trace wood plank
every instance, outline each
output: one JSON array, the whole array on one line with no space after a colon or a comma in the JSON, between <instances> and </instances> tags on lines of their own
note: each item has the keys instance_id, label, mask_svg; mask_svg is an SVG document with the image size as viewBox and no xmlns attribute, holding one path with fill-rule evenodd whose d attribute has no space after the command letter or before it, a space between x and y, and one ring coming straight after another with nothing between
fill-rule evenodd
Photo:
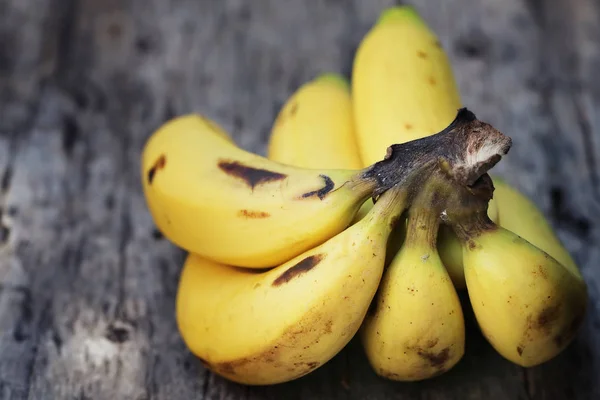
<instances>
[{"instance_id":1,"label":"wood plank","mask_svg":"<svg viewBox=\"0 0 600 400\"><path fill-rule=\"evenodd\" d=\"M10 196L22 194L23 185L19 178L28 177L16 172L15 165L18 144L28 139L33 109L37 106L40 82L47 76L50 58L47 53L52 44L52 30L47 26L51 22L50 1L33 1L27 0L18 2L3 2L0 6L0 294L0 399L25 399L28 393L36 341L32 301L36 293L32 289L27 263L20 257L19 253L27 253L33 236L41 231L34 229L46 224L48 219L37 218L44 213L34 207L27 216L28 229L25 233L16 221L19 217L19 205L31 206L31 199L24 197L18 199L24 202L11 202ZM37 254L29 254L29 260L34 260Z\"/></svg>"},{"instance_id":2,"label":"wood plank","mask_svg":"<svg viewBox=\"0 0 600 400\"><path fill-rule=\"evenodd\" d=\"M67 1L53 0L51 15L43 7L23 6L23 0L11 0L7 3L13 20L3 37L27 30L24 40L34 41L29 52L8 61L11 85L25 85L18 96L3 99L0 121L10 121L0 131L19 133L0 137L0 175L10 163L12 176L1 204L10 228L9 244L0 251L0 357L0 399L47 398L217 399L342 398L462 399L561 398L568 394L582 399L600 395L593 377L598 375L598 289L600 250L590 245L598 242L600 226L593 221L599 207L593 189L598 144L589 132L600 125L597 109L600 93L592 75L597 68L598 11L591 0L579 0L568 8L563 0L544 6L519 0L487 0L474 4L462 0L414 2L439 35L451 55L466 104L516 140L510 154L495 170L534 199L547 214L581 265L594 299L584 330L571 347L554 361L526 372L498 356L478 332L472 315L468 314L467 354L455 369L433 380L411 384L386 381L372 373L357 339L324 367L297 381L270 387L245 387L207 373L181 342L172 313L183 253L156 234L140 191L138 165L141 147L152 130L170 116L199 111L221 123L242 147L263 154L273 118L287 97L302 83L318 73L331 70L349 74L354 48L382 9L392 1L362 2L315 1L309 9L303 2L258 0L250 7L240 0L201 2L190 0ZM560 63L564 54L577 61L578 68ZM42 45L44 37L56 38L48 49ZM21 83L29 73L33 83ZM40 91L49 70L52 75ZM576 72L577 80L564 79Z\"/></svg>"}]
</instances>

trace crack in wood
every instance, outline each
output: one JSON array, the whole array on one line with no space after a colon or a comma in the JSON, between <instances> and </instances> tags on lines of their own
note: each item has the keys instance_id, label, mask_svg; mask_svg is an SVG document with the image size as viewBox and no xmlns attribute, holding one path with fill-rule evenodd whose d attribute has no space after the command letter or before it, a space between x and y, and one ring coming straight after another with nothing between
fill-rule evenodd
<instances>
[{"instance_id":1,"label":"crack in wood","mask_svg":"<svg viewBox=\"0 0 600 400\"><path fill-rule=\"evenodd\" d=\"M521 368L521 373L524 391L527 400L532 400L534 397L534 393L531 380L530 380L529 376L529 372L527 368Z\"/></svg>"},{"instance_id":2,"label":"crack in wood","mask_svg":"<svg viewBox=\"0 0 600 400\"><path fill-rule=\"evenodd\" d=\"M120 319L127 322L126 310L122 307L126 298L125 288L125 284L127 269L127 247L132 239L132 234L131 218L129 214L129 202L127 199L123 199L122 211L120 216L121 226L119 231L118 246L118 274L117 305L115 311L115 319Z\"/></svg>"},{"instance_id":3,"label":"crack in wood","mask_svg":"<svg viewBox=\"0 0 600 400\"><path fill-rule=\"evenodd\" d=\"M67 157L71 156L76 143L80 137L80 133L78 125L76 119L73 115L69 114L65 114L63 117L62 136L62 146L65 153Z\"/></svg>"},{"instance_id":4,"label":"crack in wood","mask_svg":"<svg viewBox=\"0 0 600 400\"><path fill-rule=\"evenodd\" d=\"M13 172L11 164L8 164L5 169L0 180L0 192L3 194L7 192L10 186Z\"/></svg>"},{"instance_id":5,"label":"crack in wood","mask_svg":"<svg viewBox=\"0 0 600 400\"><path fill-rule=\"evenodd\" d=\"M210 378L212 373L211 372L208 368L204 367L205 369L203 376L202 395L201 399L207 399L210 386Z\"/></svg>"},{"instance_id":6,"label":"crack in wood","mask_svg":"<svg viewBox=\"0 0 600 400\"><path fill-rule=\"evenodd\" d=\"M76 32L76 26L78 6L78 0L53 0L61 4L58 8L61 12L57 19L58 19L60 26L57 33L57 42L56 46L57 58L55 65L56 67L52 75L57 78L71 70L70 65L70 56L72 52L73 37Z\"/></svg>"},{"instance_id":7,"label":"crack in wood","mask_svg":"<svg viewBox=\"0 0 600 400\"><path fill-rule=\"evenodd\" d=\"M25 385L27 389L27 398L29 398L31 389L31 383L33 379L34 369L35 363L39 349L39 344L37 343L39 340L39 335L37 332L38 330L36 326L32 326L31 329L34 330L34 334L32 338L30 338L33 343L32 344L31 356L27 361ZM32 296L28 296L29 304L27 308L30 313L33 308L32 303ZM29 322L33 325L33 321ZM45 307L48 308L49 304Z\"/></svg>"}]
</instances>

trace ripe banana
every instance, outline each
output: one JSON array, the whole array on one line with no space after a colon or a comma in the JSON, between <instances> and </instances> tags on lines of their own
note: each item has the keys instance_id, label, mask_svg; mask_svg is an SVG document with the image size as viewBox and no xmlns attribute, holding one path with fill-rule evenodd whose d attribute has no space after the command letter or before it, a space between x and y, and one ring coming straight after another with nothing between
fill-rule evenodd
<instances>
[{"instance_id":1,"label":"ripe banana","mask_svg":"<svg viewBox=\"0 0 600 400\"><path fill-rule=\"evenodd\" d=\"M376 373L389 379L403 381L414 381L426 379L436 376L452 368L463 357L465 344L465 332L463 315L460 301L448 273L443 265L436 249L436 238L440 215L428 209L423 209L413 204L409 211L406 239L401 248L385 271L375 299L373 309L369 311L361 329L361 338L368 360Z\"/></svg>"},{"instance_id":2,"label":"ripe banana","mask_svg":"<svg viewBox=\"0 0 600 400\"><path fill-rule=\"evenodd\" d=\"M286 102L278 114L271 132L268 145L268 158L289 165L306 168L324 168L357 169L363 167L356 141L349 82L341 75L330 72L319 75L316 79L301 86ZM373 201L369 198L362 205L353 219L352 224L363 218L373 208ZM396 243L398 239L395 230L390 239L390 243Z\"/></svg>"},{"instance_id":3,"label":"ripe banana","mask_svg":"<svg viewBox=\"0 0 600 400\"><path fill-rule=\"evenodd\" d=\"M275 121L269 141L267 155L269 159L294 166L305 168L362 169L362 167L355 136L349 85L343 77L333 73L326 73L303 85L289 98L280 111Z\"/></svg>"},{"instance_id":4,"label":"ripe banana","mask_svg":"<svg viewBox=\"0 0 600 400\"><path fill-rule=\"evenodd\" d=\"M404 194L395 188L384 193L368 215L362 220L320 245L266 272L230 267L190 253L186 261L181 276L177 298L177 323L186 345L213 371L233 381L245 384L258 385L274 384L298 378L321 366L341 350L357 332L378 287L384 266L387 239L394 221L404 210Z\"/></svg>"},{"instance_id":5,"label":"ripe banana","mask_svg":"<svg viewBox=\"0 0 600 400\"><path fill-rule=\"evenodd\" d=\"M364 37L358 47L353 64L352 81L352 94L357 138L363 164L369 165L384 158L388 146L395 143L403 143L439 132L451 123L462 104L450 64L437 38L412 6L394 6L383 11L377 23Z\"/></svg>"},{"instance_id":6,"label":"ripe banana","mask_svg":"<svg viewBox=\"0 0 600 400\"><path fill-rule=\"evenodd\" d=\"M478 228L470 227L459 232L463 249L464 270L469 298L481 331L494 348L505 358L521 366L531 367L549 360L558 354L571 342L583 320L587 303L587 289L584 281L579 275L572 272L546 253L507 229L488 223Z\"/></svg>"},{"instance_id":7,"label":"ripe banana","mask_svg":"<svg viewBox=\"0 0 600 400\"><path fill-rule=\"evenodd\" d=\"M216 123L199 115L188 115L173 119L162 126L147 140L142 156L143 190L152 216L159 229L170 241L186 250L224 264L257 268L273 267L325 241L345 229L352 221L359 208L371 194L375 184L360 178L360 171L336 169L306 169L280 164L237 147Z\"/></svg>"},{"instance_id":8,"label":"ripe banana","mask_svg":"<svg viewBox=\"0 0 600 400\"><path fill-rule=\"evenodd\" d=\"M534 202L533 202L523 194L509 185L499 177L492 177L495 188L494 195L501 212L499 215L499 225L522 237L535 246L546 252L564 266L572 273L577 276L581 277L581 274L574 260L559 239L544 215Z\"/></svg>"}]
</instances>

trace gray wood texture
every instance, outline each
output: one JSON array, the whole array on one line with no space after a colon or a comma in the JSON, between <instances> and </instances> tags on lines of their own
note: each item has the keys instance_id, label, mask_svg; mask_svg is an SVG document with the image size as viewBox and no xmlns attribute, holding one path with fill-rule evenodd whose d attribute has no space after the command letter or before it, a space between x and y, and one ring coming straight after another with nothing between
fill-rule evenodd
<instances>
[{"instance_id":1,"label":"gray wood texture","mask_svg":"<svg viewBox=\"0 0 600 400\"><path fill-rule=\"evenodd\" d=\"M282 103L301 84L323 71L349 73L355 48L383 8L393 1L327 0L298 1L279 0L0 0L0 399L232 399L600 399L600 219L600 29L600 3L594 0L455 0L414 2L450 54L465 103L479 116L514 138L513 150L493 171L526 193L542 208L579 264L590 288L591 303L584 327L570 347L553 361L532 369L518 368L496 354L479 333L470 314L466 356L455 369L438 378L420 383L395 383L379 378L371 371L359 345L355 340L328 364L297 381L270 387L243 387L208 373L183 345L174 322L174 302L183 253L156 233L142 197L138 167L141 148L148 135L166 119L186 112L201 112L221 123L242 147L263 154L271 124Z\"/></svg>"}]
</instances>

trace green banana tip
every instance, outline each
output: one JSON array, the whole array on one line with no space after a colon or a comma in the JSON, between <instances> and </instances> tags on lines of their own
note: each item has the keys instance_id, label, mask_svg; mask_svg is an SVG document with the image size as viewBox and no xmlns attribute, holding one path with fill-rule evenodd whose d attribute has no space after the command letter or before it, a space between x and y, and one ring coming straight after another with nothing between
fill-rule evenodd
<instances>
[{"instance_id":1,"label":"green banana tip","mask_svg":"<svg viewBox=\"0 0 600 400\"><path fill-rule=\"evenodd\" d=\"M422 18L414 6L410 5L400 5L396 6L389 7L382 11L375 25L380 25L392 22L412 21L413 22L424 23Z\"/></svg>"},{"instance_id":2,"label":"green banana tip","mask_svg":"<svg viewBox=\"0 0 600 400\"><path fill-rule=\"evenodd\" d=\"M327 73L320 74L316 79L315 77L315 82L328 82L337 85L345 90L350 90L350 84L348 80L343 75L336 73L331 72Z\"/></svg>"}]
</instances>

